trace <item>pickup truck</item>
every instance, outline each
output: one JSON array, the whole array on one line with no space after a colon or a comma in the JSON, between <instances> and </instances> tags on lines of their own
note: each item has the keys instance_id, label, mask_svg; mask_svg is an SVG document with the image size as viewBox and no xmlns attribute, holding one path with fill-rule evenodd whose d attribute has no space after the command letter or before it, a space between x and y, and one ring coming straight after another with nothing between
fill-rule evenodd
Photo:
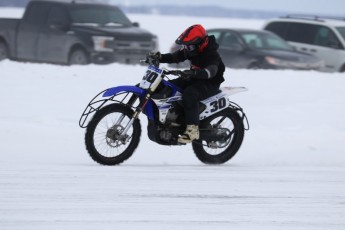
<instances>
[{"instance_id":1,"label":"pickup truck","mask_svg":"<svg viewBox=\"0 0 345 230\"><path fill-rule=\"evenodd\" d=\"M145 30L140 28L138 23L132 23L128 18L118 7L106 4L78 2L74 0L70 1L48 0L31 0L28 4L26 8L22 19L0 19L0 61L7 58L14 60L34 62L41 62L74 65L81 65L90 63L105 64L114 62L125 63L138 63L149 51L158 51L158 41L157 36Z\"/></svg>"}]
</instances>

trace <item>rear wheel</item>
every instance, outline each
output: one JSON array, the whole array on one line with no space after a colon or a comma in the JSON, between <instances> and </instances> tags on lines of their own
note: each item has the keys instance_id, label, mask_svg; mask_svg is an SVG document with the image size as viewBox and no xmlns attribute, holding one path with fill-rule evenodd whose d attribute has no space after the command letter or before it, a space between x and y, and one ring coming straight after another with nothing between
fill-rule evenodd
<instances>
[{"instance_id":1,"label":"rear wheel","mask_svg":"<svg viewBox=\"0 0 345 230\"><path fill-rule=\"evenodd\" d=\"M3 42L0 41L0 61L8 58L8 52L7 45Z\"/></svg>"},{"instance_id":2,"label":"rear wheel","mask_svg":"<svg viewBox=\"0 0 345 230\"><path fill-rule=\"evenodd\" d=\"M101 164L106 165L116 165L121 163L131 157L139 143L141 132L141 126L139 121L137 118L129 128L125 135L122 135L122 132L125 128L132 117L134 111L127 106L119 104L111 104L98 111L88 125L86 131L85 140L86 148L92 159Z\"/></svg>"},{"instance_id":3,"label":"rear wheel","mask_svg":"<svg viewBox=\"0 0 345 230\"><path fill-rule=\"evenodd\" d=\"M192 142L193 149L198 159L204 163L209 164L221 164L226 162L232 158L236 154L240 147L242 143L244 136L244 128L243 121L239 115L235 110L226 109L207 118L200 123L200 129L227 129L229 134L227 138L223 140L215 141L211 141L199 140Z\"/></svg>"}]
</instances>

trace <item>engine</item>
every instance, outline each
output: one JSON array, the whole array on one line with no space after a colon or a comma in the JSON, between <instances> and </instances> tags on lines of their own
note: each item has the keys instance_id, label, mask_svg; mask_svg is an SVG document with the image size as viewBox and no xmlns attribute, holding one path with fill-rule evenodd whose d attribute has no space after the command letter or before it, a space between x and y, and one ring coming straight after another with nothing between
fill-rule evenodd
<instances>
[{"instance_id":1,"label":"engine","mask_svg":"<svg viewBox=\"0 0 345 230\"><path fill-rule=\"evenodd\" d=\"M171 108L168 112L166 118L166 123L176 122L177 119L179 115L178 111L174 108Z\"/></svg>"},{"instance_id":2,"label":"engine","mask_svg":"<svg viewBox=\"0 0 345 230\"><path fill-rule=\"evenodd\" d=\"M148 126L148 135L150 139L151 140L158 143L158 144L167 145L177 145L177 139L179 134L181 130L181 126L179 125L174 125L168 124L170 125L157 124L157 123L153 121L149 121Z\"/></svg>"}]
</instances>

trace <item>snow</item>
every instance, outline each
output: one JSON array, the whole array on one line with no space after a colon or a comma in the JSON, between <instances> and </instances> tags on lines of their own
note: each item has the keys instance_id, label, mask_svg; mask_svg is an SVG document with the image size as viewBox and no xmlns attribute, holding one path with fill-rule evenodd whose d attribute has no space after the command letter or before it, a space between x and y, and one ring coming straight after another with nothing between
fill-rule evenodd
<instances>
[{"instance_id":1,"label":"snow","mask_svg":"<svg viewBox=\"0 0 345 230\"><path fill-rule=\"evenodd\" d=\"M140 117L143 131L138 149L131 158L119 166L105 167L93 162L86 152L83 139L85 130L78 127L80 116L88 102L100 91L113 86L138 83L143 75L146 67L138 65L95 65L70 67L46 64L21 63L6 60L0 63L0 158L0 230L29 229L69 230L106 229L266 229L341 230L345 228L345 103L345 74L308 71L241 70L227 69L225 86L246 86L249 91L233 95L233 101L241 105L249 118L250 130L246 133L243 145L235 157L224 165L216 166L203 165L194 155L191 146L175 147L161 146L150 141L146 135L146 120L144 116ZM159 35L162 52L166 52L179 33L192 24L201 23L207 27L242 27L259 28L264 21L205 18L167 17L156 15L129 15L133 21L139 21L141 26Z\"/></svg>"}]
</instances>

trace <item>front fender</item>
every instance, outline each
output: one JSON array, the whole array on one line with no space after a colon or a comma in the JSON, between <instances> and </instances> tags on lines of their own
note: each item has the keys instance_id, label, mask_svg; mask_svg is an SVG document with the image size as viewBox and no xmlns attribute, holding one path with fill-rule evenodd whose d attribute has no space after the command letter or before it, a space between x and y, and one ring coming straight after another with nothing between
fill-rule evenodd
<instances>
[{"instance_id":1,"label":"front fender","mask_svg":"<svg viewBox=\"0 0 345 230\"><path fill-rule=\"evenodd\" d=\"M119 94L124 93L132 93L136 95L141 99L142 99L145 97L146 93L146 91L136 86L129 86L125 85L127 86L119 86L107 89L103 94L103 97L113 97ZM149 100L145 107L143 111L144 115L145 113L149 119L152 120L154 119L154 113L153 104L152 100Z\"/></svg>"},{"instance_id":2,"label":"front fender","mask_svg":"<svg viewBox=\"0 0 345 230\"><path fill-rule=\"evenodd\" d=\"M80 127L85 128L89 122L92 116L89 116L96 112L105 106L109 104L114 103L127 104L129 98L131 98L131 95L136 95L141 101L145 97L146 91L136 86L119 86L107 89L101 92L92 99L87 106L84 111L80 119L79 123ZM153 103L151 99L146 105L143 112L147 115L149 119L154 119Z\"/></svg>"},{"instance_id":3,"label":"front fender","mask_svg":"<svg viewBox=\"0 0 345 230\"><path fill-rule=\"evenodd\" d=\"M131 92L135 94L140 97L146 96L145 95L145 90L142 89L136 86L130 86L124 85L126 86L119 86L107 89L103 94L102 96L105 97L109 97L119 94L117 93L126 92Z\"/></svg>"}]
</instances>

